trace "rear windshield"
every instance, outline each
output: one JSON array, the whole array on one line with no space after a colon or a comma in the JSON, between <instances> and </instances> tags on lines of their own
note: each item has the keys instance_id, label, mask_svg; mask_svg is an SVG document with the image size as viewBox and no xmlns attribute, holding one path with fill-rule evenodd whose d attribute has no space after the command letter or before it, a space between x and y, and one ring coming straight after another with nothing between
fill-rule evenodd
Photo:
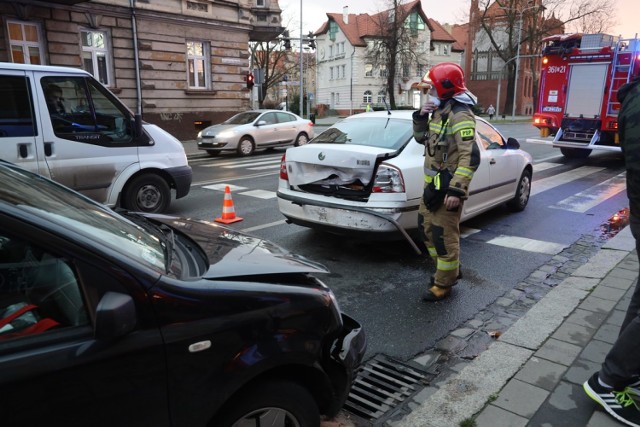
<instances>
[{"instance_id":1,"label":"rear windshield","mask_svg":"<svg viewBox=\"0 0 640 427\"><path fill-rule=\"evenodd\" d=\"M412 125L411 121L384 117L379 117L369 118L361 117L341 121L317 136L309 143L328 143L362 145L397 150L407 143L413 135Z\"/></svg>"}]
</instances>

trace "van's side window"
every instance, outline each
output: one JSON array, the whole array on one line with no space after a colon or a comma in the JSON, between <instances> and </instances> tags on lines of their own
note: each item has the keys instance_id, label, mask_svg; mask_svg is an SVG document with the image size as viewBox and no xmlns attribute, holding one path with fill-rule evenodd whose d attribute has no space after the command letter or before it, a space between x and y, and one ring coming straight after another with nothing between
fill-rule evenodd
<instances>
[{"instance_id":1,"label":"van's side window","mask_svg":"<svg viewBox=\"0 0 640 427\"><path fill-rule=\"evenodd\" d=\"M42 89L45 96L54 132L58 137L78 142L107 146L131 145L134 141L130 115L123 107L116 102L109 92L92 79L80 77L45 77L41 79Z\"/></svg>"},{"instance_id":2,"label":"van's side window","mask_svg":"<svg viewBox=\"0 0 640 427\"><path fill-rule=\"evenodd\" d=\"M0 105L0 138L15 137L24 137L37 135L37 127L35 126L33 106L29 79L23 76L5 76L0 76Z\"/></svg>"}]
</instances>

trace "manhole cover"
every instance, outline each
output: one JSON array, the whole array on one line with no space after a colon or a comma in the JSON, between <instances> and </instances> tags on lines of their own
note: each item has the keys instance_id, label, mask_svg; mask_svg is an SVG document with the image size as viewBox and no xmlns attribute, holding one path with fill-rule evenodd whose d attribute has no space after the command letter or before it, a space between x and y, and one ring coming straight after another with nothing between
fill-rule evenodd
<instances>
[{"instance_id":1,"label":"manhole cover","mask_svg":"<svg viewBox=\"0 0 640 427\"><path fill-rule=\"evenodd\" d=\"M355 380L343 409L367 423L371 426L384 419L397 407L427 386L434 376L424 369L398 361L382 355L376 355L361 368Z\"/></svg>"}]
</instances>

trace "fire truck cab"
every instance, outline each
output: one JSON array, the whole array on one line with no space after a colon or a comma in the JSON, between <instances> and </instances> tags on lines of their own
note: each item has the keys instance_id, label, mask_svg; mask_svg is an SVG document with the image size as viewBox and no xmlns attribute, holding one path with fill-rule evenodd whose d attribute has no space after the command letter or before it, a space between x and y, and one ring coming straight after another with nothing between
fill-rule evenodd
<instances>
[{"instance_id":1,"label":"fire truck cab","mask_svg":"<svg viewBox=\"0 0 640 427\"><path fill-rule=\"evenodd\" d=\"M531 140L530 142L550 143L555 147L559 147L563 155L570 158L583 158L588 156L592 150L620 151L617 118L620 105L617 99L617 90L640 73L640 39L620 39L604 34L563 34L543 38L542 55L537 110L533 117L533 125L540 129L540 137L553 136L553 140Z\"/></svg>"}]
</instances>

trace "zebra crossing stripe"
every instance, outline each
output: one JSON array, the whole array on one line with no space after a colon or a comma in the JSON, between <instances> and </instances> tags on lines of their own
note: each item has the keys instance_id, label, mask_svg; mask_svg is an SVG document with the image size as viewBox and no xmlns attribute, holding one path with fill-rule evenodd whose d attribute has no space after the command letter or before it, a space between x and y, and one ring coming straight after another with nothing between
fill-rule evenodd
<instances>
[{"instance_id":1,"label":"zebra crossing stripe","mask_svg":"<svg viewBox=\"0 0 640 427\"><path fill-rule=\"evenodd\" d=\"M502 235L488 241L487 243L508 248L523 250L528 252L543 253L541 254L556 255L566 248L566 245L550 242L520 237Z\"/></svg>"},{"instance_id":2,"label":"zebra crossing stripe","mask_svg":"<svg viewBox=\"0 0 640 427\"><path fill-rule=\"evenodd\" d=\"M272 166L269 167L279 167L279 166L281 162L280 158L275 160L265 161L261 161L249 163L231 165L227 165L221 166L222 168L227 169L247 168L251 169L251 167L256 166L258 166L270 164L276 164Z\"/></svg>"},{"instance_id":3,"label":"zebra crossing stripe","mask_svg":"<svg viewBox=\"0 0 640 427\"><path fill-rule=\"evenodd\" d=\"M276 192L264 190L249 190L251 191L247 191L239 193L239 194L258 198L263 199L272 199L277 197L277 196Z\"/></svg>"},{"instance_id":4,"label":"zebra crossing stripe","mask_svg":"<svg viewBox=\"0 0 640 427\"><path fill-rule=\"evenodd\" d=\"M571 182L600 171L605 170L605 168L599 167L584 166L579 168L539 180L533 181L530 196L533 196L558 186Z\"/></svg>"},{"instance_id":5,"label":"zebra crossing stripe","mask_svg":"<svg viewBox=\"0 0 640 427\"><path fill-rule=\"evenodd\" d=\"M542 162L533 165L533 171L535 172L539 172L557 167L562 166L562 164L556 163L546 162Z\"/></svg>"},{"instance_id":6,"label":"zebra crossing stripe","mask_svg":"<svg viewBox=\"0 0 640 427\"><path fill-rule=\"evenodd\" d=\"M258 160L256 158L244 159L237 159L226 161L214 160L210 163L202 164L198 167L216 167L214 168L229 166L234 166L240 164L244 164L245 166L249 163L262 162L273 162L275 161L280 162L282 156L280 155L276 157L272 156L268 157L263 157Z\"/></svg>"},{"instance_id":7,"label":"zebra crossing stripe","mask_svg":"<svg viewBox=\"0 0 640 427\"><path fill-rule=\"evenodd\" d=\"M202 188L210 189L211 190L225 191L225 187L230 187L230 190L233 192L246 190L248 188L231 184L221 183L219 184L214 184L203 186Z\"/></svg>"},{"instance_id":8,"label":"zebra crossing stripe","mask_svg":"<svg viewBox=\"0 0 640 427\"><path fill-rule=\"evenodd\" d=\"M578 193L555 204L550 206L552 208L565 210L574 212L583 213L610 198L625 190L626 186L626 173L622 173L588 189Z\"/></svg>"}]
</instances>

